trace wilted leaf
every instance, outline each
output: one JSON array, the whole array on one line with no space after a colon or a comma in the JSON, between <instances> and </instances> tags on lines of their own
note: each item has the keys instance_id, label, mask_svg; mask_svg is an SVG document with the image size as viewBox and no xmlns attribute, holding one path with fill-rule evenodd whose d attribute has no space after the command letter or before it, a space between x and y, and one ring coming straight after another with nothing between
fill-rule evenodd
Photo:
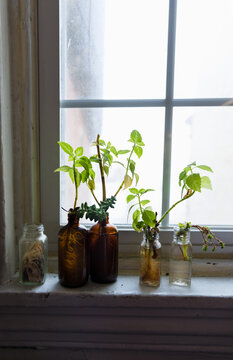
<instances>
[{"instance_id":1,"label":"wilted leaf","mask_svg":"<svg viewBox=\"0 0 233 360\"><path fill-rule=\"evenodd\" d=\"M129 175L125 175L124 180L124 189L128 188L129 187L132 185L132 179Z\"/></svg>"}]
</instances>

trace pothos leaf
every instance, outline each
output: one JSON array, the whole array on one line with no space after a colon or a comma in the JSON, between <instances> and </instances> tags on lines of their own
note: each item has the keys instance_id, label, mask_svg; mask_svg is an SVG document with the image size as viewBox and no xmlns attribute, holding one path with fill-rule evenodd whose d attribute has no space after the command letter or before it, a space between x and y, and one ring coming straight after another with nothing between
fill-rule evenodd
<instances>
[{"instance_id":1,"label":"pothos leaf","mask_svg":"<svg viewBox=\"0 0 233 360\"><path fill-rule=\"evenodd\" d=\"M210 177L204 176L202 177L201 178L201 185L202 187L207 189L212 190L212 186L211 181L209 178Z\"/></svg>"},{"instance_id":2,"label":"pothos leaf","mask_svg":"<svg viewBox=\"0 0 233 360\"><path fill-rule=\"evenodd\" d=\"M127 199L127 203L128 203L133 200L136 196L137 195L130 195L132 194L128 195L126 201Z\"/></svg>"},{"instance_id":3,"label":"pothos leaf","mask_svg":"<svg viewBox=\"0 0 233 360\"><path fill-rule=\"evenodd\" d=\"M133 194L138 195L139 193L138 189L134 188L130 188L129 191Z\"/></svg>"},{"instance_id":4,"label":"pothos leaf","mask_svg":"<svg viewBox=\"0 0 233 360\"><path fill-rule=\"evenodd\" d=\"M151 202L148 200L142 200L141 202L142 206L144 206L149 203Z\"/></svg>"},{"instance_id":5,"label":"pothos leaf","mask_svg":"<svg viewBox=\"0 0 233 360\"><path fill-rule=\"evenodd\" d=\"M136 181L136 186L137 186L139 179L139 175L135 173L134 174Z\"/></svg>"},{"instance_id":6,"label":"pothos leaf","mask_svg":"<svg viewBox=\"0 0 233 360\"><path fill-rule=\"evenodd\" d=\"M152 227L156 226L155 225L155 213L153 211L149 210L144 210L142 213L142 218L146 225Z\"/></svg>"},{"instance_id":7,"label":"pothos leaf","mask_svg":"<svg viewBox=\"0 0 233 360\"><path fill-rule=\"evenodd\" d=\"M83 147L77 147L75 150L75 154L78 156L82 156L83 154Z\"/></svg>"},{"instance_id":8,"label":"pothos leaf","mask_svg":"<svg viewBox=\"0 0 233 360\"><path fill-rule=\"evenodd\" d=\"M133 181L131 177L129 175L125 175L124 180L124 189L125 189L131 186L132 185L132 181Z\"/></svg>"},{"instance_id":9,"label":"pothos leaf","mask_svg":"<svg viewBox=\"0 0 233 360\"><path fill-rule=\"evenodd\" d=\"M201 179L200 174L198 174L194 173L194 174L189 175L186 180L186 183L189 188L195 191L201 192Z\"/></svg>"},{"instance_id":10,"label":"pothos leaf","mask_svg":"<svg viewBox=\"0 0 233 360\"><path fill-rule=\"evenodd\" d=\"M143 151L142 147L138 146L135 146L134 149L135 154L138 156L139 159L142 155L143 153Z\"/></svg>"},{"instance_id":11,"label":"pothos leaf","mask_svg":"<svg viewBox=\"0 0 233 360\"><path fill-rule=\"evenodd\" d=\"M62 166L53 171L56 172L60 171L65 172L69 172L70 168L71 170L72 168L68 166Z\"/></svg>"},{"instance_id":12,"label":"pothos leaf","mask_svg":"<svg viewBox=\"0 0 233 360\"><path fill-rule=\"evenodd\" d=\"M125 154L130 152L130 150L119 150L118 153L118 155Z\"/></svg>"},{"instance_id":13,"label":"pothos leaf","mask_svg":"<svg viewBox=\"0 0 233 360\"><path fill-rule=\"evenodd\" d=\"M73 150L72 146L65 142L58 141L58 143L64 152L65 152L71 156L73 156Z\"/></svg>"},{"instance_id":14,"label":"pothos leaf","mask_svg":"<svg viewBox=\"0 0 233 360\"><path fill-rule=\"evenodd\" d=\"M89 179L88 182L88 186L90 190L95 190L95 183L93 179Z\"/></svg>"},{"instance_id":15,"label":"pothos leaf","mask_svg":"<svg viewBox=\"0 0 233 360\"><path fill-rule=\"evenodd\" d=\"M204 165L200 165L196 167L206 171L213 172L213 170L208 166Z\"/></svg>"},{"instance_id":16,"label":"pothos leaf","mask_svg":"<svg viewBox=\"0 0 233 360\"><path fill-rule=\"evenodd\" d=\"M74 183L74 172L72 167L69 171L69 175L71 179L72 183Z\"/></svg>"}]
</instances>

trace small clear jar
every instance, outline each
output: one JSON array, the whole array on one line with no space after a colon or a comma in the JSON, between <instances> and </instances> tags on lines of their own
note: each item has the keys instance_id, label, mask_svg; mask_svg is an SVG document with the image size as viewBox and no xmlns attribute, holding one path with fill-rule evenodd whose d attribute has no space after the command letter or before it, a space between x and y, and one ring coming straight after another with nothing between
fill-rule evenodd
<instances>
[{"instance_id":1,"label":"small clear jar","mask_svg":"<svg viewBox=\"0 0 233 360\"><path fill-rule=\"evenodd\" d=\"M177 225L174 229L173 241L171 245L170 253L169 266L169 283L173 285L184 286L188 287L191 285L192 265L192 245L190 241L190 230L188 229L186 230L180 229Z\"/></svg>"},{"instance_id":2,"label":"small clear jar","mask_svg":"<svg viewBox=\"0 0 233 360\"><path fill-rule=\"evenodd\" d=\"M44 283L47 271L47 237L44 233L44 226L41 224L24 224L23 234L19 242L19 280L21 284L28 285L38 285Z\"/></svg>"},{"instance_id":3,"label":"small clear jar","mask_svg":"<svg viewBox=\"0 0 233 360\"><path fill-rule=\"evenodd\" d=\"M159 241L159 233L155 231L153 234L149 234L143 231L143 239L140 248L140 284L154 287L158 287L160 284L160 275L161 271L160 258L160 254L161 244Z\"/></svg>"}]
</instances>

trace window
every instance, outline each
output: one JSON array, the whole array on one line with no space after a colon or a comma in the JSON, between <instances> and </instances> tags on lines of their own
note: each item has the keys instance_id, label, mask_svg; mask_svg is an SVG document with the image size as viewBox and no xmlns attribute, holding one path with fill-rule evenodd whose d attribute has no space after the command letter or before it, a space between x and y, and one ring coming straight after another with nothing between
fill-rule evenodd
<instances>
[{"instance_id":1,"label":"window","mask_svg":"<svg viewBox=\"0 0 233 360\"><path fill-rule=\"evenodd\" d=\"M75 145L83 145L86 149L98 132L116 144L128 136L130 129L135 128L142 132L146 145L144 157L138 164L138 171L141 175L141 186L156 188L154 207L163 212L179 197L178 174L183 167L194 160L210 165L214 170L212 178L214 192L205 192L176 209L164 225L167 226L178 221L187 220L223 227L230 230L232 223L230 212L232 200L231 186L233 175L231 168L233 149L231 142L233 110L230 105L233 91L232 80L233 72L231 66L233 55L231 37L233 24L230 17L233 7L231 0L197 1L172 0L168 1L129 1L72 1L60 0L61 80L61 126L60 131L61 139ZM63 207L69 208L68 194L72 194L61 175L61 202ZM126 224L127 208L123 212L115 210L111 218L112 222ZM124 131L119 134L116 129L124 126ZM65 217L61 214L61 221L65 223ZM123 204L125 195L118 202ZM56 135L59 128L56 123ZM116 186L113 180L112 187Z\"/></svg>"}]
</instances>

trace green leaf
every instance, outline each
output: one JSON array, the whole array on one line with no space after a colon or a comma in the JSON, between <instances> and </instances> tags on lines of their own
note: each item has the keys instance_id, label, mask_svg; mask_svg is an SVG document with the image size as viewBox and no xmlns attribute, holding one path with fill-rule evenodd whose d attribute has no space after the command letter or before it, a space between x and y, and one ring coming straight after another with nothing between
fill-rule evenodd
<instances>
[{"instance_id":1,"label":"green leaf","mask_svg":"<svg viewBox=\"0 0 233 360\"><path fill-rule=\"evenodd\" d=\"M110 150L117 158L118 154L118 153L115 147L113 145L112 147L111 145Z\"/></svg>"},{"instance_id":2,"label":"green leaf","mask_svg":"<svg viewBox=\"0 0 233 360\"><path fill-rule=\"evenodd\" d=\"M69 171L69 175L71 179L72 183L74 183L74 174L73 169L72 167Z\"/></svg>"},{"instance_id":3,"label":"green leaf","mask_svg":"<svg viewBox=\"0 0 233 360\"><path fill-rule=\"evenodd\" d=\"M109 140L107 144L107 149L110 149L111 145L111 142Z\"/></svg>"},{"instance_id":4,"label":"green leaf","mask_svg":"<svg viewBox=\"0 0 233 360\"><path fill-rule=\"evenodd\" d=\"M154 227L155 225L155 213L153 211L149 210L144 210L142 214L142 218L145 223L147 226Z\"/></svg>"},{"instance_id":5,"label":"green leaf","mask_svg":"<svg viewBox=\"0 0 233 360\"><path fill-rule=\"evenodd\" d=\"M129 175L125 175L124 180L124 189L125 189L131 186L132 185L132 181L133 181L131 177Z\"/></svg>"},{"instance_id":6,"label":"green leaf","mask_svg":"<svg viewBox=\"0 0 233 360\"><path fill-rule=\"evenodd\" d=\"M138 203L131 205L129 209L128 214L129 214L131 210L134 206L138 205Z\"/></svg>"},{"instance_id":7,"label":"green leaf","mask_svg":"<svg viewBox=\"0 0 233 360\"><path fill-rule=\"evenodd\" d=\"M139 189L139 192L142 196L144 194L146 190L144 188L140 188L142 189Z\"/></svg>"},{"instance_id":8,"label":"green leaf","mask_svg":"<svg viewBox=\"0 0 233 360\"><path fill-rule=\"evenodd\" d=\"M105 141L100 139L99 141L99 145L103 146L107 146L106 145Z\"/></svg>"},{"instance_id":9,"label":"green leaf","mask_svg":"<svg viewBox=\"0 0 233 360\"><path fill-rule=\"evenodd\" d=\"M144 206L149 203L151 202L148 200L142 200L141 203L142 206Z\"/></svg>"},{"instance_id":10,"label":"green leaf","mask_svg":"<svg viewBox=\"0 0 233 360\"><path fill-rule=\"evenodd\" d=\"M94 178L95 180L95 173L93 169L89 169L89 174L93 180Z\"/></svg>"},{"instance_id":11,"label":"green leaf","mask_svg":"<svg viewBox=\"0 0 233 360\"><path fill-rule=\"evenodd\" d=\"M154 189L146 189L144 193L144 194L148 192L155 191Z\"/></svg>"},{"instance_id":12,"label":"green leaf","mask_svg":"<svg viewBox=\"0 0 233 360\"><path fill-rule=\"evenodd\" d=\"M137 186L139 179L139 175L135 173L134 174L136 181L136 186Z\"/></svg>"},{"instance_id":13,"label":"green leaf","mask_svg":"<svg viewBox=\"0 0 233 360\"><path fill-rule=\"evenodd\" d=\"M90 159L91 162L99 163L100 161L100 160L97 155L95 156L91 156Z\"/></svg>"},{"instance_id":14,"label":"green leaf","mask_svg":"<svg viewBox=\"0 0 233 360\"><path fill-rule=\"evenodd\" d=\"M203 170L208 171L213 173L213 170L208 166L204 165L200 165L196 167L199 168Z\"/></svg>"},{"instance_id":15,"label":"green leaf","mask_svg":"<svg viewBox=\"0 0 233 360\"><path fill-rule=\"evenodd\" d=\"M138 195L139 193L138 189L134 188L130 188L129 191L133 194Z\"/></svg>"},{"instance_id":16,"label":"green leaf","mask_svg":"<svg viewBox=\"0 0 233 360\"><path fill-rule=\"evenodd\" d=\"M132 174L133 175L134 175L135 167L135 162L132 160L130 160L130 164L129 167Z\"/></svg>"},{"instance_id":17,"label":"green leaf","mask_svg":"<svg viewBox=\"0 0 233 360\"><path fill-rule=\"evenodd\" d=\"M140 218L140 212L138 209L134 211L133 216L133 221L136 222L134 221L138 222Z\"/></svg>"},{"instance_id":18,"label":"green leaf","mask_svg":"<svg viewBox=\"0 0 233 360\"><path fill-rule=\"evenodd\" d=\"M192 162L192 163L187 165L187 167L190 167L191 169L191 166L196 166L196 161Z\"/></svg>"},{"instance_id":19,"label":"green leaf","mask_svg":"<svg viewBox=\"0 0 233 360\"><path fill-rule=\"evenodd\" d=\"M92 166L90 160L85 156L83 156L76 161L76 166L79 166L79 164L86 170L89 172L89 168L93 167Z\"/></svg>"},{"instance_id":20,"label":"green leaf","mask_svg":"<svg viewBox=\"0 0 233 360\"><path fill-rule=\"evenodd\" d=\"M84 169L81 173L81 178L83 183L85 183L87 180L89 176L88 172L85 170Z\"/></svg>"},{"instance_id":21,"label":"green leaf","mask_svg":"<svg viewBox=\"0 0 233 360\"><path fill-rule=\"evenodd\" d=\"M78 156L82 156L83 154L83 147L77 147L75 150L75 154Z\"/></svg>"},{"instance_id":22,"label":"green leaf","mask_svg":"<svg viewBox=\"0 0 233 360\"><path fill-rule=\"evenodd\" d=\"M183 180L186 176L186 170L183 170L179 175L179 180Z\"/></svg>"},{"instance_id":23,"label":"green leaf","mask_svg":"<svg viewBox=\"0 0 233 360\"><path fill-rule=\"evenodd\" d=\"M90 190L95 190L95 183L93 179L89 179L88 182L88 186Z\"/></svg>"},{"instance_id":24,"label":"green leaf","mask_svg":"<svg viewBox=\"0 0 233 360\"><path fill-rule=\"evenodd\" d=\"M115 163L119 164L125 168L124 164L118 161L113 161L113 163Z\"/></svg>"},{"instance_id":25,"label":"green leaf","mask_svg":"<svg viewBox=\"0 0 233 360\"><path fill-rule=\"evenodd\" d=\"M119 150L118 153L118 155L125 154L130 152L130 150Z\"/></svg>"},{"instance_id":26,"label":"green leaf","mask_svg":"<svg viewBox=\"0 0 233 360\"><path fill-rule=\"evenodd\" d=\"M201 178L201 187L212 190L212 186L211 181L209 178L210 177L204 176L202 177Z\"/></svg>"},{"instance_id":27,"label":"green leaf","mask_svg":"<svg viewBox=\"0 0 233 360\"><path fill-rule=\"evenodd\" d=\"M70 168L71 170L72 168L68 166L62 166L53 171L56 172L61 171L65 172L69 172Z\"/></svg>"},{"instance_id":28,"label":"green leaf","mask_svg":"<svg viewBox=\"0 0 233 360\"><path fill-rule=\"evenodd\" d=\"M130 140L135 143L141 142L142 140L141 134L136 130L133 130L130 135Z\"/></svg>"},{"instance_id":29,"label":"green leaf","mask_svg":"<svg viewBox=\"0 0 233 360\"><path fill-rule=\"evenodd\" d=\"M105 165L103 167L104 171L108 177L109 174L109 167Z\"/></svg>"},{"instance_id":30,"label":"green leaf","mask_svg":"<svg viewBox=\"0 0 233 360\"><path fill-rule=\"evenodd\" d=\"M192 174L187 177L185 183L186 181L187 186L191 189L195 191L201 192L201 178L199 174L193 173L195 174Z\"/></svg>"},{"instance_id":31,"label":"green leaf","mask_svg":"<svg viewBox=\"0 0 233 360\"><path fill-rule=\"evenodd\" d=\"M72 146L65 142L58 141L58 143L62 149L62 150L68 154L73 157L73 150Z\"/></svg>"},{"instance_id":32,"label":"green leaf","mask_svg":"<svg viewBox=\"0 0 233 360\"><path fill-rule=\"evenodd\" d=\"M143 153L143 151L142 147L138 146L135 146L134 149L135 154L138 156L139 159L142 155Z\"/></svg>"},{"instance_id":33,"label":"green leaf","mask_svg":"<svg viewBox=\"0 0 233 360\"><path fill-rule=\"evenodd\" d=\"M75 169L76 179L77 187L79 187L82 180L81 172L80 174L77 169Z\"/></svg>"},{"instance_id":34,"label":"green leaf","mask_svg":"<svg viewBox=\"0 0 233 360\"><path fill-rule=\"evenodd\" d=\"M137 195L128 195L126 200L127 202L128 203L133 200L136 196Z\"/></svg>"}]
</instances>

